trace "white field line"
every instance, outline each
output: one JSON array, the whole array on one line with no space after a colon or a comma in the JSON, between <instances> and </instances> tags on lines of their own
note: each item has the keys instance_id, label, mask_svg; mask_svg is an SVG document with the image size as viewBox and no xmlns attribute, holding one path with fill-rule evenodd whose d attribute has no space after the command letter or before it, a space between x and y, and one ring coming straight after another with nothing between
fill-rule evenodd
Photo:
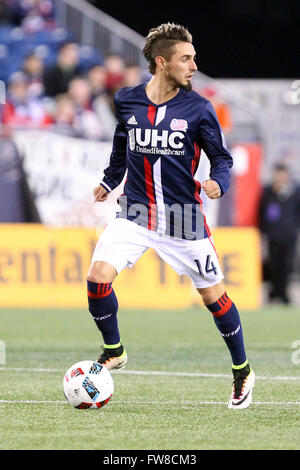
<instances>
[{"instance_id":1,"label":"white field line","mask_svg":"<svg viewBox=\"0 0 300 470\"><path fill-rule=\"evenodd\" d=\"M139 375L150 376L163 376L186 377L193 377L197 378L201 377L206 378L232 378L231 374L200 373L177 372L173 371L143 371L125 370L123 371L112 371L113 374ZM32 372L58 373L64 373L64 369L50 368L26 368L0 367L0 371ZM261 380L268 380L291 381L295 381L300 380L300 376L256 376L256 379Z\"/></svg>"},{"instance_id":2,"label":"white field line","mask_svg":"<svg viewBox=\"0 0 300 470\"><path fill-rule=\"evenodd\" d=\"M227 402L215 401L155 401L135 401L134 403L131 401L123 401L113 400L111 401L117 405L164 405L183 406L192 405L190 406L213 405L227 405ZM66 400L43 400L0 400L0 404L35 404L66 405L70 406ZM252 405L261 405L284 406L295 406L300 405L300 401L289 401L285 402L279 401L257 401L252 403Z\"/></svg>"},{"instance_id":3,"label":"white field line","mask_svg":"<svg viewBox=\"0 0 300 470\"><path fill-rule=\"evenodd\" d=\"M170 376L193 377L218 378L232 378L232 376L227 374L192 373L155 371L133 371L128 370L119 372L111 371L115 374L139 375L154 376L152 375L161 376ZM183 406L190 405L194 406L209 405L226 405L228 402L210 401L182 401L178 402L174 401L135 401L135 405L170 405ZM55 400L51 401L43 400L0 400L0 404L39 404L62 405L68 405L67 400ZM64 369L46 368L22 368L0 367L0 371L32 372L53 373L63 373ZM251 404L258 405L289 406L295 406L300 405L300 401L289 401L285 402L269 401L262 402L258 401ZM289 381L300 380L300 377L292 376L258 376L255 378L263 380L267 379L272 380L278 380ZM132 401L114 401L114 403L121 405L131 405Z\"/></svg>"}]
</instances>

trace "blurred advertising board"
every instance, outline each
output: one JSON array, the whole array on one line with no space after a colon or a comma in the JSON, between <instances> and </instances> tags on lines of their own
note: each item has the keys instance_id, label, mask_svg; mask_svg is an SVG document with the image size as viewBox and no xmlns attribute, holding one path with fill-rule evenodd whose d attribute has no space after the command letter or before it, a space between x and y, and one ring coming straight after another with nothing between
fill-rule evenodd
<instances>
[{"instance_id":1,"label":"blurred advertising board","mask_svg":"<svg viewBox=\"0 0 300 470\"><path fill-rule=\"evenodd\" d=\"M86 276L98 236L94 229L82 228L57 228L36 224L1 224L0 251L0 307L40 307L87 308L86 283ZM179 276L152 251L148 250L136 264L133 269L127 269L121 272L114 284L121 308L138 308L142 309L165 308L173 309L184 308L202 304L200 297L185 276ZM213 236L225 278L227 292L239 307L252 309L260 306L261 275L260 270L260 241L258 232L253 228L228 228L214 228Z\"/></svg>"}]
</instances>

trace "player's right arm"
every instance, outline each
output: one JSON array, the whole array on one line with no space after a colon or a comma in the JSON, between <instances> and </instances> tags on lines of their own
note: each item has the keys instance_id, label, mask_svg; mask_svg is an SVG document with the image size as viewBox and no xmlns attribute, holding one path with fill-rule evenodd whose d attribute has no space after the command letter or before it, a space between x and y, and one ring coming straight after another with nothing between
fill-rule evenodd
<instances>
[{"instance_id":1,"label":"player's right arm","mask_svg":"<svg viewBox=\"0 0 300 470\"><path fill-rule=\"evenodd\" d=\"M125 124L120 117L119 110L119 101L118 97L119 93L118 91L115 96L115 111L117 122L113 140L112 150L108 167L104 171L104 175L99 185L94 190L95 201L103 201L108 197L108 193L117 187L123 180L126 170L126 159L127 135L127 130Z\"/></svg>"}]
</instances>

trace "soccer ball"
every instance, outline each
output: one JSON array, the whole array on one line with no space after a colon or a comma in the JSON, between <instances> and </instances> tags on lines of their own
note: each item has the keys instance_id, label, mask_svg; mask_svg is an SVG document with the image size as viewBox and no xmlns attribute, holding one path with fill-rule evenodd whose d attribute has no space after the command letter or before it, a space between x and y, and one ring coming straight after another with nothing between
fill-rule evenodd
<instances>
[{"instance_id":1,"label":"soccer ball","mask_svg":"<svg viewBox=\"0 0 300 470\"><path fill-rule=\"evenodd\" d=\"M102 365L96 362L89 360L85 360L76 363L69 368L66 372L63 379L63 390L66 398L71 405L79 409L99 409L109 402L114 392L114 384L110 372Z\"/></svg>"}]
</instances>

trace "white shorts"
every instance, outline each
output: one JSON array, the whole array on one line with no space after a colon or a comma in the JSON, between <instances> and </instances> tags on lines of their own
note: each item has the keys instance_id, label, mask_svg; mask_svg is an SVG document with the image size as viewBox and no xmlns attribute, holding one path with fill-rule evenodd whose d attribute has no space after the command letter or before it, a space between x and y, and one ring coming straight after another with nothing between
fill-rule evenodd
<instances>
[{"instance_id":1,"label":"white shorts","mask_svg":"<svg viewBox=\"0 0 300 470\"><path fill-rule=\"evenodd\" d=\"M132 268L141 256L149 248L154 249L158 255L180 275L185 275L189 277L196 288L203 288L212 286L220 282L224 277L220 267L218 257L211 238L206 238L202 240L188 240L168 237L160 235L126 219L121 218L117 218L108 222L96 245L92 259L92 262L99 261L104 261L109 263L114 266L119 274L126 267Z\"/></svg>"}]
</instances>

